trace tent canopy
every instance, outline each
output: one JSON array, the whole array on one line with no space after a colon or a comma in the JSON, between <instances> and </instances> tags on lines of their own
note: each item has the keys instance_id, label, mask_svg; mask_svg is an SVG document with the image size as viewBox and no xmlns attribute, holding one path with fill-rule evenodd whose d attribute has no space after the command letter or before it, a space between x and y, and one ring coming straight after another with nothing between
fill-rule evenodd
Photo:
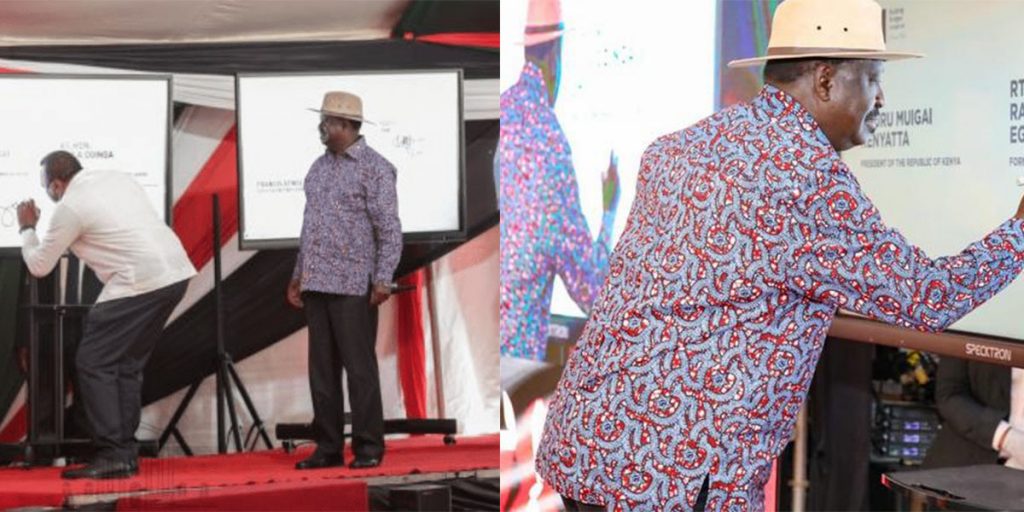
<instances>
[{"instance_id":1,"label":"tent canopy","mask_svg":"<svg viewBox=\"0 0 1024 512\"><path fill-rule=\"evenodd\" d=\"M0 67L18 71L52 73L156 72L174 74L174 101L232 110L234 104L234 73L324 72L350 70L462 68L465 75L465 119L497 119L499 1L495 0L420 0L415 2L388 0L120 0L8 0L0 3Z\"/></svg>"},{"instance_id":2,"label":"tent canopy","mask_svg":"<svg viewBox=\"0 0 1024 512\"><path fill-rule=\"evenodd\" d=\"M0 4L0 46L48 45L87 45L106 44L339 40L364 40L388 38L409 4L407 0L151 0L6 0Z\"/></svg>"},{"instance_id":3,"label":"tent canopy","mask_svg":"<svg viewBox=\"0 0 1024 512\"><path fill-rule=\"evenodd\" d=\"M0 46L220 43L372 40L427 36L435 34L497 34L499 30L499 2L494 0L282 0L5 0L0 3Z\"/></svg>"}]
</instances>

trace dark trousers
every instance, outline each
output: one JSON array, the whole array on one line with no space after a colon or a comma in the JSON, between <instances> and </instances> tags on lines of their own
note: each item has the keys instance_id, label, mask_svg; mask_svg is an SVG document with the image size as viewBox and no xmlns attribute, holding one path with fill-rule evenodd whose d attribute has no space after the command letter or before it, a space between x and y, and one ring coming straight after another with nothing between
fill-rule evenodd
<instances>
[{"instance_id":1,"label":"dark trousers","mask_svg":"<svg viewBox=\"0 0 1024 512\"><path fill-rule=\"evenodd\" d=\"M566 496L562 495L563 504L567 512L600 512L606 510L606 506L588 504L576 501ZM700 491L694 507L694 512L704 512L706 505L709 488L707 478L706 478Z\"/></svg>"},{"instance_id":2,"label":"dark trousers","mask_svg":"<svg viewBox=\"0 0 1024 512\"><path fill-rule=\"evenodd\" d=\"M567 512L602 512L606 510L606 507L601 505L596 505L579 502L563 495L562 497L564 508Z\"/></svg>"},{"instance_id":3,"label":"dark trousers","mask_svg":"<svg viewBox=\"0 0 1024 512\"><path fill-rule=\"evenodd\" d=\"M97 459L124 462L134 461L137 456L137 446L134 435L139 425L141 408L142 371L171 313L186 291L188 281L184 281L141 295L99 303L88 313L83 337L76 356L79 385L78 395L82 401L95 443Z\"/></svg>"},{"instance_id":4,"label":"dark trousers","mask_svg":"<svg viewBox=\"0 0 1024 512\"><path fill-rule=\"evenodd\" d=\"M340 453L343 447L344 407L340 370L344 369L347 377L349 402L352 410L352 450L357 458L380 458L384 452L384 431L378 367L375 350L377 318L377 307L370 307L368 295L357 296L304 292L302 296L309 330L309 375L314 414L314 427L319 451L332 454Z\"/></svg>"}]
</instances>

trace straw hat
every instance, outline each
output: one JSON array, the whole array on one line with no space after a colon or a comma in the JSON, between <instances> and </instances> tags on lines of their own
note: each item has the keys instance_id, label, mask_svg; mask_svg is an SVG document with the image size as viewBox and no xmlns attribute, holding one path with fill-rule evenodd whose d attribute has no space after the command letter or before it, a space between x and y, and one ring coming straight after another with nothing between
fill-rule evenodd
<instances>
[{"instance_id":1,"label":"straw hat","mask_svg":"<svg viewBox=\"0 0 1024 512\"><path fill-rule=\"evenodd\" d=\"M884 10L873 0L786 0L777 7L773 18L768 48L765 56L735 60L728 63L730 68L758 65L773 60L815 57L890 60L923 57L922 54L887 51L885 46L884 23Z\"/></svg>"},{"instance_id":2,"label":"straw hat","mask_svg":"<svg viewBox=\"0 0 1024 512\"><path fill-rule=\"evenodd\" d=\"M366 123L373 124L363 117L362 102L360 97L351 93L340 91L332 91L325 94L323 98L321 109L310 108L309 110L325 115L343 118Z\"/></svg>"},{"instance_id":3,"label":"straw hat","mask_svg":"<svg viewBox=\"0 0 1024 512\"><path fill-rule=\"evenodd\" d=\"M565 31L562 17L560 0L530 0L526 26L524 32L523 44L527 46L552 40L562 35Z\"/></svg>"}]
</instances>

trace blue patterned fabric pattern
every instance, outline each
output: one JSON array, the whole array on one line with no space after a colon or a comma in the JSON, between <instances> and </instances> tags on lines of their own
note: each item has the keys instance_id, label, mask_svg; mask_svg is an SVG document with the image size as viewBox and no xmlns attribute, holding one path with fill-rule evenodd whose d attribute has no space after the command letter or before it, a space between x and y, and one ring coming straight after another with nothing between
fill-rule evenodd
<instances>
[{"instance_id":1,"label":"blue patterned fabric pattern","mask_svg":"<svg viewBox=\"0 0 1024 512\"><path fill-rule=\"evenodd\" d=\"M612 254L610 274L553 396L537 458L537 472L557 491L581 502L604 504L615 510L690 510L706 476L709 480L708 510L760 510L763 506L763 492L773 461L789 441L836 309L841 308L892 324L924 331L941 331L1001 290L1019 274L1024 263L1022 220L1010 219L957 255L933 260L885 223L811 115L783 91L767 85L753 101L723 110L687 129L656 139L642 158L636 197L624 232Z\"/></svg>"},{"instance_id":2,"label":"blue patterned fabric pattern","mask_svg":"<svg viewBox=\"0 0 1024 512\"><path fill-rule=\"evenodd\" d=\"M300 280L301 290L346 295L366 295L372 283L390 283L402 253L402 234L397 202L396 169L389 161L368 145L362 136L343 153L335 154L328 150L313 163L305 179L304 186L306 198L299 252L292 278Z\"/></svg>"}]
</instances>

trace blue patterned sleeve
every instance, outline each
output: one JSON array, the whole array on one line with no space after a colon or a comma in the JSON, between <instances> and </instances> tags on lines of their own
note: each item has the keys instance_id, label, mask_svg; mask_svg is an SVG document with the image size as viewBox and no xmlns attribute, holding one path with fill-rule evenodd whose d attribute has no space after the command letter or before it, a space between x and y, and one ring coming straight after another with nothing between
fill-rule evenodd
<instances>
[{"instance_id":1,"label":"blue patterned sleeve","mask_svg":"<svg viewBox=\"0 0 1024 512\"><path fill-rule=\"evenodd\" d=\"M301 277L303 261L303 253L301 243L301 237L300 240L300 246L297 252L297 256L295 265L292 276L292 280L299 280Z\"/></svg>"},{"instance_id":2,"label":"blue patterned sleeve","mask_svg":"<svg viewBox=\"0 0 1024 512\"><path fill-rule=\"evenodd\" d=\"M602 222L602 230L596 240L591 239L590 229L581 209L578 186L567 142L562 135L560 144L564 144L565 150L556 147L547 149L555 153L552 157L555 162L547 167L548 173L545 186L553 187L552 196L554 215L556 232L546 237L554 247L556 271L565 284L568 292L576 304L585 312L589 311L598 294L608 271L611 246L611 229L609 221ZM541 225L540 229L549 229Z\"/></svg>"},{"instance_id":3,"label":"blue patterned sleeve","mask_svg":"<svg viewBox=\"0 0 1024 512\"><path fill-rule=\"evenodd\" d=\"M373 274L373 283L386 283L392 280L401 256L402 248L402 234L400 221L398 213L398 202L396 184L396 169L389 162L375 173L375 178L369 186L368 209L377 242L376 253Z\"/></svg>"},{"instance_id":4,"label":"blue patterned sleeve","mask_svg":"<svg viewBox=\"0 0 1024 512\"><path fill-rule=\"evenodd\" d=\"M304 242L307 219L309 215L309 196L306 189L306 184L309 178L308 177L315 167L319 160L317 158L307 171L303 181L303 194L305 205L303 209L302 222L300 229L300 234L298 242L299 246L296 259L295 267L292 276L292 281L301 280L302 276L304 259L305 246Z\"/></svg>"},{"instance_id":5,"label":"blue patterned sleeve","mask_svg":"<svg viewBox=\"0 0 1024 512\"><path fill-rule=\"evenodd\" d=\"M957 255L932 259L897 231L886 226L848 168L841 161L814 173L805 187L797 190L789 232L792 238L788 256L794 265L789 284L811 299L865 315L892 324L924 331L942 331L999 292L1015 279L1024 266L1024 222L1017 219L1008 220L980 240L971 244Z\"/></svg>"}]
</instances>

